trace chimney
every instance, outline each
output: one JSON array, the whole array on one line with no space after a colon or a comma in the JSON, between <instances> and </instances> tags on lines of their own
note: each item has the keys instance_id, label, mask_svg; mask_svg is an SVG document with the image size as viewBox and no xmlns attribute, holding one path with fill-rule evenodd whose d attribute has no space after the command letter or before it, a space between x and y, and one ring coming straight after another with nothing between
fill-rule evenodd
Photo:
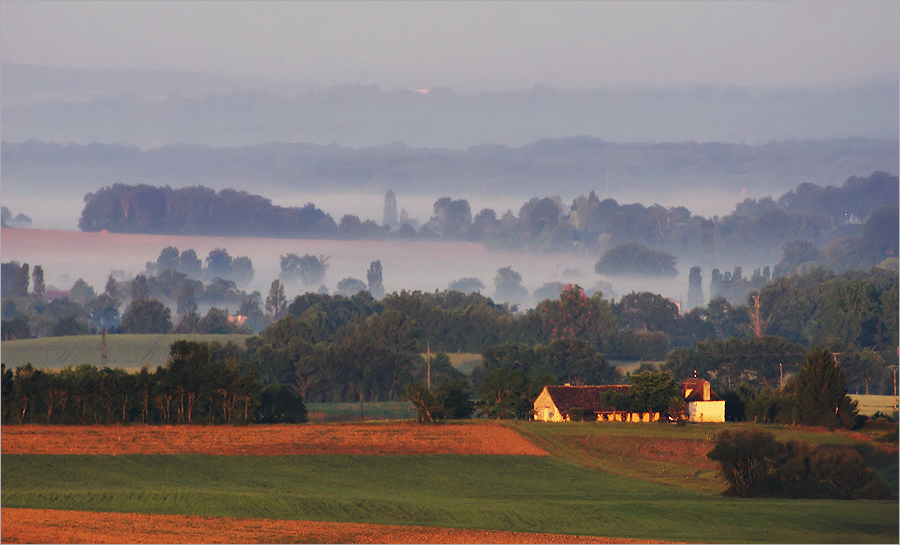
<instances>
[{"instance_id":1,"label":"chimney","mask_svg":"<svg viewBox=\"0 0 900 545\"><path fill-rule=\"evenodd\" d=\"M709 382L704 380L703 383L703 400L708 402L711 398L710 391L710 384Z\"/></svg>"}]
</instances>

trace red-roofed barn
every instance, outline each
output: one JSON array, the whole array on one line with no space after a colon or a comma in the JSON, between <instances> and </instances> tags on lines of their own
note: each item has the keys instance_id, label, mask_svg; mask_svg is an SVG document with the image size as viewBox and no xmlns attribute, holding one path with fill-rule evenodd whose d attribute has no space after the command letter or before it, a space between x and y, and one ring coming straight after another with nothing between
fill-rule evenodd
<instances>
[{"instance_id":1,"label":"red-roofed barn","mask_svg":"<svg viewBox=\"0 0 900 545\"><path fill-rule=\"evenodd\" d=\"M631 387L627 385L566 386L546 386L534 403L534 419L540 421L561 422L570 420L570 410L579 408L583 415L582 419L586 421L611 421L646 422L659 420L659 413L648 413L644 414L621 411L604 403L603 396L604 392L615 392L627 395Z\"/></svg>"}]
</instances>

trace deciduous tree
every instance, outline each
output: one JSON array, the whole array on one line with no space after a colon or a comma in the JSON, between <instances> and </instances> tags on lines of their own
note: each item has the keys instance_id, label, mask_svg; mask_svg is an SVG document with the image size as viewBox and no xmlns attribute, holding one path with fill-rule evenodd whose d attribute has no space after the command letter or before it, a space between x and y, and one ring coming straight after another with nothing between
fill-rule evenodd
<instances>
[{"instance_id":1,"label":"deciduous tree","mask_svg":"<svg viewBox=\"0 0 900 545\"><path fill-rule=\"evenodd\" d=\"M265 308L272 321L278 320L285 312L287 304L284 289L284 284L277 279L272 282L269 293L266 299Z\"/></svg>"},{"instance_id":2,"label":"deciduous tree","mask_svg":"<svg viewBox=\"0 0 900 545\"><path fill-rule=\"evenodd\" d=\"M171 312L163 303L154 299L136 299L131 302L124 313L121 324L122 331L126 333L157 333L162 334L167 333L172 329Z\"/></svg>"},{"instance_id":3,"label":"deciduous tree","mask_svg":"<svg viewBox=\"0 0 900 545\"><path fill-rule=\"evenodd\" d=\"M672 374L666 371L657 373L650 371L636 373L631 376L630 401L632 411L643 413L662 413L667 410L679 393Z\"/></svg>"}]
</instances>

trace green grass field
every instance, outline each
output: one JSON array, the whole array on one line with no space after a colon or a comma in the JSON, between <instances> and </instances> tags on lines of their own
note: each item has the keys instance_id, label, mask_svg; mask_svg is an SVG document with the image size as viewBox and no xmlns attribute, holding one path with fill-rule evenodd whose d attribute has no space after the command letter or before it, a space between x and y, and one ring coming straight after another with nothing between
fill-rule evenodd
<instances>
[{"instance_id":1,"label":"green grass field","mask_svg":"<svg viewBox=\"0 0 900 545\"><path fill-rule=\"evenodd\" d=\"M684 427L649 424L554 424L520 421L509 425L550 452L550 457L437 455L383 456L330 455L257 457L182 455L58 456L2 455L3 506L126 512L138 512L419 525L496 530L562 533L694 542L756 542L853 543L898 541L898 501L847 501L726 498L707 482L721 483L721 476L704 476L692 482L672 469L661 474L659 463L645 460L615 460L571 446L570 437L592 437L611 443L623 437L703 440L719 428L710 424ZM818 443L849 443L846 435L806 430L803 439ZM779 436L793 436L791 428L767 427Z\"/></svg>"},{"instance_id":2,"label":"green grass field","mask_svg":"<svg viewBox=\"0 0 900 545\"><path fill-rule=\"evenodd\" d=\"M577 439L587 438L586 444L597 443L611 445L621 443L621 438L630 438L639 448L655 449L654 439L678 441L691 440L707 444L710 450L717 434L722 430L755 429L772 433L778 441L798 440L813 445L832 445L854 448L863 456L863 460L884 480L895 495L900 483L900 471L896 457L883 454L866 442L857 442L845 434L816 429L774 424L728 423L692 424L684 427L664 424L617 423L598 424L594 422L571 423L513 422L509 426L515 427L520 434L557 457L591 468L637 479L682 487L701 492L717 493L725 488L724 480L718 470L700 468L687 464L672 463L666 459L654 460L619 455L613 447L606 453L582 447ZM888 429L870 429L873 437L888 434Z\"/></svg>"},{"instance_id":3,"label":"green grass field","mask_svg":"<svg viewBox=\"0 0 900 545\"><path fill-rule=\"evenodd\" d=\"M852 400L857 401L859 414L871 416L879 412L885 415L891 415L897 412L898 404L898 396L878 395L849 394Z\"/></svg>"},{"instance_id":4,"label":"green grass field","mask_svg":"<svg viewBox=\"0 0 900 545\"><path fill-rule=\"evenodd\" d=\"M360 403L306 403L305 405L312 421L316 420L315 414L320 414L324 416L323 421L400 420L408 420L416 418L416 409L409 401L395 401L393 402L365 402L361 408Z\"/></svg>"},{"instance_id":5,"label":"green grass field","mask_svg":"<svg viewBox=\"0 0 900 545\"><path fill-rule=\"evenodd\" d=\"M140 512L419 525L500 530L564 533L697 542L897 542L897 502L864 501L739 500L616 476L550 457L510 456L352 456L347 455L256 457L176 456L3 456L3 506L130 512Z\"/></svg>"},{"instance_id":6,"label":"green grass field","mask_svg":"<svg viewBox=\"0 0 900 545\"><path fill-rule=\"evenodd\" d=\"M53 370L69 366L76 367L82 364L101 365L101 335L84 335L3 341L0 350L2 361L8 368L15 368L30 363L37 368ZM158 366L165 365L171 344L179 340L194 340L204 342L218 341L223 344L230 340L242 345L247 335L153 334L119 334L106 336L107 344L107 366L111 368L121 368L135 372L145 365L153 369Z\"/></svg>"},{"instance_id":7,"label":"green grass field","mask_svg":"<svg viewBox=\"0 0 900 545\"><path fill-rule=\"evenodd\" d=\"M447 354L453 367L466 375L471 374L473 369L482 363L482 356L478 353L451 353L453 352Z\"/></svg>"},{"instance_id":8,"label":"green grass field","mask_svg":"<svg viewBox=\"0 0 900 545\"><path fill-rule=\"evenodd\" d=\"M453 367L466 374L470 374L474 368L481 364L482 360L481 354L477 353L453 353L451 352L447 354ZM642 363L647 363L660 366L665 362L659 361L641 362L618 360L613 360L608 363L613 366L618 368L623 374L628 373L632 373L638 369ZM425 358L425 353L421 355Z\"/></svg>"}]
</instances>

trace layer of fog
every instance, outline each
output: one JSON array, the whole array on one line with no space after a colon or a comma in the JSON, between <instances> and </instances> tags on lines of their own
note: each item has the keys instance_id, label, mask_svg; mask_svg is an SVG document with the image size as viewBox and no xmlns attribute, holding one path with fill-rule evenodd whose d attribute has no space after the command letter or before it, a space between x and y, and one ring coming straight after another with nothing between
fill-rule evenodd
<instances>
[{"instance_id":1,"label":"layer of fog","mask_svg":"<svg viewBox=\"0 0 900 545\"><path fill-rule=\"evenodd\" d=\"M237 237L193 237L88 233L34 229L3 229L2 260L41 265L49 290L68 290L79 277L102 292L109 274L120 280L127 280L146 272L146 263L155 261L162 249L172 245L180 250L194 249L202 261L213 249L225 248L232 257L248 256L255 270L253 281L240 288L247 292L258 291L263 299L268 294L271 282L280 276L280 257L289 253L327 257L328 269L322 284L329 293L336 293L337 283L348 276L366 282L366 274L372 261L380 260L383 270L383 285L387 293L411 290L433 291L446 289L453 280L475 277L485 285L484 296L495 297L497 269L508 266L523 276L521 284L531 295L547 283L576 283L589 290L600 289L606 298L618 298L632 291L657 293L679 302L686 302L690 267L700 265L707 296L711 268L729 271L740 265L748 276L755 268L774 264L778 257L772 253L761 256L717 256L701 258L682 256L677 263L677 277L653 278L607 276L594 273L594 265L600 256L587 253L554 253L494 252L477 243L372 240L364 241L269 239ZM288 282L285 290L289 299L305 291L319 291L320 285L304 286L297 282ZM534 297L522 302L524 307L531 307L538 301Z\"/></svg>"},{"instance_id":2,"label":"layer of fog","mask_svg":"<svg viewBox=\"0 0 900 545\"><path fill-rule=\"evenodd\" d=\"M65 291L80 277L100 291L110 274L123 281L145 272L147 261L155 261L163 247L174 246L180 250L194 249L202 260L215 248L225 248L232 257L249 256L256 271L252 283L241 288L248 292L257 291L265 298L273 280L280 277L280 256L289 254L327 256L329 266L322 285L333 294L340 280L350 277L365 281L370 262L380 259L383 269L383 286L388 293L404 290L442 291L457 279L475 277L485 284L484 295L494 297L497 269L509 266L522 275L522 285L530 295L547 283L578 284L589 290L600 289L606 298L618 298L632 291L650 291L680 302L686 301L689 269L700 265L707 293L711 269L730 271L740 265L748 276L754 269L774 264L779 258L777 247L760 256L677 256L677 278L618 277L597 275L593 268L600 254L575 253L538 253L493 251L478 243L442 242L305 240L105 234L111 242L127 236L128 243L92 246L73 253L66 243L54 242L52 230L76 231L84 200L66 196L3 196L3 205L32 218L32 229L19 231L4 229L0 252L5 263L12 260L43 266L49 287ZM381 224L384 202L384 194L357 193L277 194L271 200L278 206L301 206L310 201L339 221L347 213ZM688 189L665 195L629 194L633 199L619 198L619 203L652 202L667 206L683 206L704 217L728 215L740 197L702 189ZM401 194L397 196L398 210L405 210L414 222L425 223L431 216L436 198ZM484 208L492 208L499 216L511 209L516 216L527 198L476 196L468 199L473 215ZM18 234L46 230L45 243L8 244ZM286 285L289 299L305 291L317 291L320 286L303 286L296 282ZM76 237L98 237L93 233L68 233ZM523 306L531 307L538 301L532 297ZM447 197L467 198L448 191ZM605 199L604 190L598 189L598 196ZM572 199L562 199L566 207Z\"/></svg>"}]
</instances>

